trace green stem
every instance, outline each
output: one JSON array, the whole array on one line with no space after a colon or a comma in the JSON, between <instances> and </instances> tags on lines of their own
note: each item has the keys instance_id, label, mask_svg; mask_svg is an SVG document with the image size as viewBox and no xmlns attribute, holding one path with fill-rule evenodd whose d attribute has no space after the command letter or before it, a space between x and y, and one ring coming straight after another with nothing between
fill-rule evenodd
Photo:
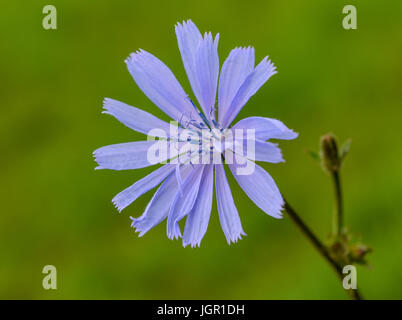
<instances>
[{"instance_id":1,"label":"green stem","mask_svg":"<svg viewBox=\"0 0 402 320\"><path fill-rule=\"evenodd\" d=\"M331 257L328 251L326 246L319 240L311 230L304 222L291 206L289 204L285 199L285 204L284 208L291 219L297 226L304 235L310 240L313 245L321 255L330 265L334 270L340 279L342 284L344 276L343 272L343 267L336 261ZM357 289L351 289L347 291L353 299L358 300L362 300L362 297Z\"/></svg>"},{"instance_id":2,"label":"green stem","mask_svg":"<svg viewBox=\"0 0 402 320\"><path fill-rule=\"evenodd\" d=\"M334 187L334 203L333 224L333 232L335 235L340 236L342 232L343 226L343 208L342 191L341 186L340 175L338 170L334 171L331 174Z\"/></svg>"}]
</instances>

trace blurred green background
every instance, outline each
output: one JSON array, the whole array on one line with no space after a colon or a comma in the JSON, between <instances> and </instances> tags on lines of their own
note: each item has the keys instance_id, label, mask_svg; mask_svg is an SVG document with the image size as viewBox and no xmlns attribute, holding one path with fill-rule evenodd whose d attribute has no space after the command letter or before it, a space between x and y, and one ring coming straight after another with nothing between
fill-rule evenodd
<instances>
[{"instance_id":1,"label":"blurred green background","mask_svg":"<svg viewBox=\"0 0 402 320\"><path fill-rule=\"evenodd\" d=\"M276 165L263 164L276 181L283 194L323 240L331 229L332 194L330 179L306 153L305 149L317 149L320 135L332 130L341 140L351 137L354 142L343 171L346 224L375 250L369 257L371 267L358 267L358 285L366 298L402 298L402 214L401 210L402 182L402 89L402 1L235 1L231 0L185 1L3 1L0 16L0 66L1 100L0 135L1 154L0 161L0 298L45 299L119 299L346 299L347 295L333 272L288 218L276 220L266 215L253 204L231 178L230 182L247 237L236 244L228 246L220 226L215 203L210 225L199 249L183 248L181 242L167 240L164 222L139 239L131 228L129 216L140 216L153 192L148 192L119 215L110 201L113 196L155 168L127 171L96 171L91 153L97 148L109 144L139 140L143 136L130 130L111 117L101 114L103 97L111 97L146 110L166 120L166 116L142 94L127 71L124 60L132 51L142 48L153 53L169 66L187 92L192 95L178 51L174 28L175 22L191 18L201 30L221 33L219 50L221 65L233 47L251 45L255 46L257 61L269 54L279 71L249 102L237 118L258 115L280 119L300 134L297 140L280 142L287 163ZM54 4L58 11L58 30L42 29L42 7L47 4ZM42 267L49 264L55 265L58 272L58 290L42 289ZM344 30L342 9L347 3L357 6L357 30Z\"/></svg>"}]
</instances>

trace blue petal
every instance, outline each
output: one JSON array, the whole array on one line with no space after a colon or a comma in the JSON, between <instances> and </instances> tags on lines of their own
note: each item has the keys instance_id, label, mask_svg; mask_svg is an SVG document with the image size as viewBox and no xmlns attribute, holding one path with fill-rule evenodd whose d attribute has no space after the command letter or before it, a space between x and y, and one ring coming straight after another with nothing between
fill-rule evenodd
<instances>
[{"instance_id":1,"label":"blue petal","mask_svg":"<svg viewBox=\"0 0 402 320\"><path fill-rule=\"evenodd\" d=\"M187 75L193 91L205 114L209 120L212 113L212 108L215 103L216 92L219 70L219 59L217 49L219 36L217 35L213 41L211 33L206 33L203 37L194 23L190 20L182 22L182 24L178 23L175 27L179 48Z\"/></svg>"},{"instance_id":2,"label":"blue petal","mask_svg":"<svg viewBox=\"0 0 402 320\"><path fill-rule=\"evenodd\" d=\"M234 98L230 106L225 115L222 125L224 128L229 127L232 122L242 108L247 102L259 89L270 77L276 73L274 65L271 62L266 56L254 70L245 80L239 89Z\"/></svg>"},{"instance_id":3,"label":"blue petal","mask_svg":"<svg viewBox=\"0 0 402 320\"><path fill-rule=\"evenodd\" d=\"M192 114L199 119L198 115L194 113L194 109L187 95L169 68L161 61L151 54L143 50L141 50L136 53L131 54L127 59L126 62L128 69L139 87L147 96L150 100L173 119L179 121L182 117L184 113L188 115Z\"/></svg>"},{"instance_id":4,"label":"blue petal","mask_svg":"<svg viewBox=\"0 0 402 320\"><path fill-rule=\"evenodd\" d=\"M218 102L219 107L218 111L219 115L218 117L220 123L223 121L225 115L240 87L244 82L246 78L254 69L255 60L254 55L254 48L249 47L247 48L236 48L231 51L228 57L223 64L219 81Z\"/></svg>"},{"instance_id":5,"label":"blue petal","mask_svg":"<svg viewBox=\"0 0 402 320\"><path fill-rule=\"evenodd\" d=\"M230 187L228 183L223 165L219 164L215 166L215 178L217 205L219 214L220 222L228 243L235 242L240 239L242 235L246 235L243 230L238 212L234 202Z\"/></svg>"},{"instance_id":6,"label":"blue petal","mask_svg":"<svg viewBox=\"0 0 402 320\"><path fill-rule=\"evenodd\" d=\"M145 233L165 219L167 217L174 198L178 191L178 186L176 178L174 174L170 174L166 180L162 184L156 192L151 200L147 206L145 212L138 218L133 219L132 225L136 230L136 232L140 232L139 236L143 236ZM188 176L192 169L190 165L185 165L180 167L181 174L184 178Z\"/></svg>"},{"instance_id":7,"label":"blue petal","mask_svg":"<svg viewBox=\"0 0 402 320\"><path fill-rule=\"evenodd\" d=\"M162 146L166 146L166 153L161 153L159 162L162 162L174 157L179 153L180 149L170 148L170 144L165 141L152 140L150 141L140 141L125 143L111 145L102 147L94 151L95 160L100 165L95 169L103 169L122 170L142 168L156 164L156 162L152 162L148 158L148 151L153 149L158 150L164 150ZM158 146L159 143L161 147Z\"/></svg>"},{"instance_id":8,"label":"blue petal","mask_svg":"<svg viewBox=\"0 0 402 320\"><path fill-rule=\"evenodd\" d=\"M281 121L275 119L260 117L249 117L241 120L234 125L232 129L254 129L256 139L263 141L271 139L278 139L289 140L297 138L298 134L293 131L285 126Z\"/></svg>"},{"instance_id":9,"label":"blue petal","mask_svg":"<svg viewBox=\"0 0 402 320\"><path fill-rule=\"evenodd\" d=\"M188 214L193 207L196 200L200 185L203 171L204 169L204 165L195 165L192 171L183 182L183 196L179 191L177 194L170 209L167 225L167 234L170 239L177 238L181 237L181 232L178 223L184 216Z\"/></svg>"},{"instance_id":10,"label":"blue petal","mask_svg":"<svg viewBox=\"0 0 402 320\"><path fill-rule=\"evenodd\" d=\"M195 63L195 56L199 46L202 39L202 36L195 24L191 20L183 21L183 24L178 23L175 27L176 34L179 48L185 69L190 83L194 93L198 99L199 94L200 90L199 89L198 76L196 72Z\"/></svg>"},{"instance_id":11,"label":"blue petal","mask_svg":"<svg viewBox=\"0 0 402 320\"><path fill-rule=\"evenodd\" d=\"M106 146L100 148L94 151L95 160L99 165L98 169L108 169L119 170L134 169L146 167L151 165L147 158L147 152L150 147L156 142L154 141L139 141L135 142L124 143Z\"/></svg>"},{"instance_id":12,"label":"blue petal","mask_svg":"<svg viewBox=\"0 0 402 320\"><path fill-rule=\"evenodd\" d=\"M277 144L255 140L255 161L260 161L272 163L277 163L284 162L282 155L281 149L277 146Z\"/></svg>"},{"instance_id":13,"label":"blue petal","mask_svg":"<svg viewBox=\"0 0 402 320\"><path fill-rule=\"evenodd\" d=\"M197 199L191 211L188 215L183 236L183 246L185 247L190 244L191 247L200 246L200 243L206 232L209 222L212 207L213 195L213 171L214 165L210 164L205 166L202 179L198 194Z\"/></svg>"},{"instance_id":14,"label":"blue petal","mask_svg":"<svg viewBox=\"0 0 402 320\"><path fill-rule=\"evenodd\" d=\"M206 33L201 41L200 45L196 53L195 62L199 83L200 92L198 94L197 98L204 112L208 119L215 119L214 110L219 72L219 58L217 48L219 38L219 34L217 34L214 41L211 33Z\"/></svg>"},{"instance_id":15,"label":"blue petal","mask_svg":"<svg viewBox=\"0 0 402 320\"><path fill-rule=\"evenodd\" d=\"M182 177L180 171L180 163L176 165L175 173L178 185L178 188L181 195L183 194L183 189L182 184L183 186Z\"/></svg>"},{"instance_id":16,"label":"blue petal","mask_svg":"<svg viewBox=\"0 0 402 320\"><path fill-rule=\"evenodd\" d=\"M175 165L166 164L151 173L142 179L138 181L115 196L112 201L119 211L119 212L136 200L140 196L158 185L171 173L175 170Z\"/></svg>"},{"instance_id":17,"label":"blue petal","mask_svg":"<svg viewBox=\"0 0 402 320\"><path fill-rule=\"evenodd\" d=\"M256 164L255 165L254 173L247 175L238 175L236 171L238 164L229 164L230 169L240 186L252 201L262 210L269 215L275 218L282 218L281 212L283 208L284 202L280 192L273 179L266 171Z\"/></svg>"},{"instance_id":18,"label":"blue petal","mask_svg":"<svg viewBox=\"0 0 402 320\"><path fill-rule=\"evenodd\" d=\"M164 137L169 135L169 123L165 122L150 114L142 110L128 105L119 101L109 98L105 98L103 106L105 110L103 113L112 115L121 122L128 127L138 132L146 134L151 130L156 128L164 131L165 133Z\"/></svg>"},{"instance_id":19,"label":"blue petal","mask_svg":"<svg viewBox=\"0 0 402 320\"><path fill-rule=\"evenodd\" d=\"M253 139L244 139L237 142L244 144L242 148L237 149L237 145L235 148L230 148L231 150L240 155L246 157L250 160L255 161L260 161L272 163L279 163L284 161L281 150L277 144ZM248 145L254 144L253 153L249 154Z\"/></svg>"}]
</instances>

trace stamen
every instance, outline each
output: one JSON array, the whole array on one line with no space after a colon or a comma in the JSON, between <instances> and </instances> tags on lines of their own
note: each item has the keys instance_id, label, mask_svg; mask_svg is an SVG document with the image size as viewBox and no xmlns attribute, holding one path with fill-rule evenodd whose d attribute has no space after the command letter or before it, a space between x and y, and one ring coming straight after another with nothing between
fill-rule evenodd
<instances>
[{"instance_id":1,"label":"stamen","mask_svg":"<svg viewBox=\"0 0 402 320\"><path fill-rule=\"evenodd\" d=\"M212 121L216 129L217 128L222 130L219 124L216 120L213 119Z\"/></svg>"},{"instance_id":2,"label":"stamen","mask_svg":"<svg viewBox=\"0 0 402 320\"><path fill-rule=\"evenodd\" d=\"M187 97L190 101L196 111L211 131L211 127L207 119L203 113L199 110L191 99L190 97Z\"/></svg>"},{"instance_id":3,"label":"stamen","mask_svg":"<svg viewBox=\"0 0 402 320\"><path fill-rule=\"evenodd\" d=\"M213 106L212 105L210 112L209 117L210 115L210 120L211 118L214 123L215 121L215 114L216 108Z\"/></svg>"}]
</instances>

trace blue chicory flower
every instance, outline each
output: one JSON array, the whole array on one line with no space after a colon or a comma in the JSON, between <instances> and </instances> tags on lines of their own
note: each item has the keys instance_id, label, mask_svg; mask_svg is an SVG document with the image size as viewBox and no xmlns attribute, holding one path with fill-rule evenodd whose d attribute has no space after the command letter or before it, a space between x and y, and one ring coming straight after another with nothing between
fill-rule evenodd
<instances>
[{"instance_id":1,"label":"blue chicory flower","mask_svg":"<svg viewBox=\"0 0 402 320\"><path fill-rule=\"evenodd\" d=\"M275 67L266 57L255 67L254 48L250 47L233 49L224 63L219 76L218 35L213 38L211 33L206 33L202 36L195 24L189 20L175 26L178 43L184 66L194 94L201 107L202 112L198 110L167 66L153 55L143 50L131 54L126 61L127 66L136 83L149 99L183 128L191 127L192 131L217 129L221 132L226 129L254 129L255 157L246 161L254 160L274 163L283 162L281 151L276 145L266 141L270 139L295 139L297 135L278 120L260 117L251 117L243 119L231 126L232 122L245 104L276 71ZM140 218L132 218L132 225L141 236L167 218L167 232L169 239L183 237L183 245L199 246L208 226L212 206L214 179L220 222L228 243L237 242L244 233L222 163L202 164L194 164L190 161L176 164L170 163L165 164L118 194L112 200L119 211L125 208L143 194L160 185ZM240 165L236 161L227 165L240 186L252 201L267 214L280 219L284 201L272 177L263 169L252 161L255 168L251 174L238 174L236 169ZM124 143L102 147L93 152L98 165L97 169L125 170L142 168L152 165L147 156L149 150L156 142L152 140ZM104 113L110 114L131 129L146 134L157 127L168 134L171 127L168 123L144 111L107 97L104 101ZM187 216L183 236L178 222ZM218 90L218 116L215 120L215 102ZM172 141L174 137L168 135L168 141ZM171 155L164 160L175 157Z\"/></svg>"}]
</instances>

